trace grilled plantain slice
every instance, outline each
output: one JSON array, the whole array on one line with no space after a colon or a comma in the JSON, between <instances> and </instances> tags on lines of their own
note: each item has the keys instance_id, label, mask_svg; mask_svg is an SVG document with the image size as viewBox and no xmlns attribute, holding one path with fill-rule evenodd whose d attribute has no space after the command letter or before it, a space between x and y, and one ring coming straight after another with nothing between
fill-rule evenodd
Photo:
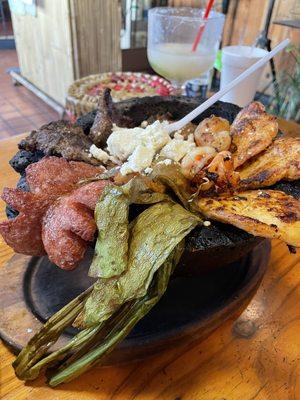
<instances>
[{"instance_id":1,"label":"grilled plantain slice","mask_svg":"<svg viewBox=\"0 0 300 400\"><path fill-rule=\"evenodd\" d=\"M196 201L200 212L209 218L222 222L231 224L254 235L269 238L278 238L295 247L300 247L300 202L292 197L280 191L272 190L253 190L240 193L235 196L222 196L211 198L198 198Z\"/></svg>"},{"instance_id":2,"label":"grilled plantain slice","mask_svg":"<svg viewBox=\"0 0 300 400\"><path fill-rule=\"evenodd\" d=\"M278 133L278 124L275 117L266 113L263 105L258 102L253 102L239 112L231 126L230 132L232 136L231 152L233 153L234 167L236 168L242 165L249 159L258 154L269 146Z\"/></svg>"},{"instance_id":3,"label":"grilled plantain slice","mask_svg":"<svg viewBox=\"0 0 300 400\"><path fill-rule=\"evenodd\" d=\"M274 141L265 151L252 161L252 160L240 170L240 185L244 188L256 188L270 186L283 179L290 180L295 180L300 179L300 137L283 137Z\"/></svg>"}]
</instances>

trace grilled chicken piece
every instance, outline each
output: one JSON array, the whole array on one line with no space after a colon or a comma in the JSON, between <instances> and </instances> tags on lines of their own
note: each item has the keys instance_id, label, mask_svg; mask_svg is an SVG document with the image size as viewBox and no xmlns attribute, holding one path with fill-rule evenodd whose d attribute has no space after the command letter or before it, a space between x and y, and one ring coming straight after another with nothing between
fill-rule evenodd
<instances>
[{"instance_id":1,"label":"grilled chicken piece","mask_svg":"<svg viewBox=\"0 0 300 400\"><path fill-rule=\"evenodd\" d=\"M254 190L240 193L235 196L223 196L211 198L198 198L197 203L199 210L207 217L225 223L229 223L254 235L269 238L278 238L295 247L300 247L300 202L292 197L282 192L273 190Z\"/></svg>"},{"instance_id":2,"label":"grilled chicken piece","mask_svg":"<svg viewBox=\"0 0 300 400\"><path fill-rule=\"evenodd\" d=\"M231 126L232 143L230 149L233 154L234 160L234 167L235 169L245 163L249 159L263 151L270 145L277 134L278 130L278 124L275 117L266 113L263 105L258 102L253 102L240 111Z\"/></svg>"},{"instance_id":3,"label":"grilled chicken piece","mask_svg":"<svg viewBox=\"0 0 300 400\"><path fill-rule=\"evenodd\" d=\"M209 146L215 148L217 152L229 150L231 144L230 125L226 119L212 115L211 117L207 118L200 122L194 133L195 141L198 146Z\"/></svg>"},{"instance_id":4,"label":"grilled chicken piece","mask_svg":"<svg viewBox=\"0 0 300 400\"><path fill-rule=\"evenodd\" d=\"M240 185L244 188L256 188L270 186L283 179L290 180L295 180L300 179L300 137L284 137L276 140L261 154L252 161L252 160L239 171L241 180Z\"/></svg>"}]
</instances>

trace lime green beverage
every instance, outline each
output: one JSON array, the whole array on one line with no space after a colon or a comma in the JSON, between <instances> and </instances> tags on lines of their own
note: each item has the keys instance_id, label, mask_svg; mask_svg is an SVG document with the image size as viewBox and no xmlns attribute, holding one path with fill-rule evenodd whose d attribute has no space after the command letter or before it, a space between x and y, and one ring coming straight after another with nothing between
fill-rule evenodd
<instances>
[{"instance_id":1,"label":"lime green beverage","mask_svg":"<svg viewBox=\"0 0 300 400\"><path fill-rule=\"evenodd\" d=\"M199 46L195 52L191 52L191 45L188 43L163 43L148 49L148 59L153 69L168 80L183 82L187 80L197 78L203 73L209 70L213 66L215 58L215 54L208 49Z\"/></svg>"},{"instance_id":2,"label":"lime green beverage","mask_svg":"<svg viewBox=\"0 0 300 400\"><path fill-rule=\"evenodd\" d=\"M148 40L147 51L148 59L153 69L162 76L170 80L172 84L180 95L182 85L188 80L197 78L211 69L215 61L223 29L225 17L223 14L213 11L210 12L208 19L203 19L204 9L184 7L183 8L163 7L157 7L150 10L148 14ZM196 51L192 51L194 40L201 26L203 30L201 39Z\"/></svg>"}]
</instances>

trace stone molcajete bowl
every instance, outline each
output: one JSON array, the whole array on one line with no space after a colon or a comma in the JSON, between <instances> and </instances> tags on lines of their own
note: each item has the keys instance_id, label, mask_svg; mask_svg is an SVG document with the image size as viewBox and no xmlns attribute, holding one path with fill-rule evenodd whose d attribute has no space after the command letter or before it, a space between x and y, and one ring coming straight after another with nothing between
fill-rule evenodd
<instances>
[{"instance_id":1,"label":"stone molcajete bowl","mask_svg":"<svg viewBox=\"0 0 300 400\"><path fill-rule=\"evenodd\" d=\"M186 239L186 250L177 269L177 273L194 275L201 274L205 271L222 266L237 260L247 254L262 240L230 225L212 222L211 226L207 227L202 226L195 229ZM141 122L152 116L163 115L168 115L173 119L177 120L181 118L191 111L201 103L204 99L171 96L167 97L154 96L127 100L115 104L116 108L122 116L126 117L132 126L139 126ZM192 122L197 123L213 114L225 118L232 123L240 109L239 107L231 103L217 102ZM97 111L93 111L79 118L76 122L82 126L87 134L93 123Z\"/></svg>"},{"instance_id":2,"label":"stone molcajete bowl","mask_svg":"<svg viewBox=\"0 0 300 400\"><path fill-rule=\"evenodd\" d=\"M255 293L265 273L270 251L269 242L246 233L229 225L212 222L210 227L199 226L190 233L186 239L186 249L164 296L148 315L140 321L128 336L105 361L106 365L144 357L181 341L185 342L203 338L230 318L235 319L247 305ZM0 337L17 352L21 349L48 318L94 282L87 274L93 251L92 246L81 264L73 271L65 271L50 263L47 257L34 257L15 255L0 271ZM202 100L182 97L147 97L119 102L114 105L127 119L132 126L137 125L149 117L167 113L174 119L179 119L197 106ZM232 104L218 102L204 113L194 122L198 123L212 114L228 119L231 124L240 108ZM77 122L87 134L95 119L95 111L78 118ZM65 344L75 332L71 327L63 335L53 349Z\"/></svg>"}]
</instances>

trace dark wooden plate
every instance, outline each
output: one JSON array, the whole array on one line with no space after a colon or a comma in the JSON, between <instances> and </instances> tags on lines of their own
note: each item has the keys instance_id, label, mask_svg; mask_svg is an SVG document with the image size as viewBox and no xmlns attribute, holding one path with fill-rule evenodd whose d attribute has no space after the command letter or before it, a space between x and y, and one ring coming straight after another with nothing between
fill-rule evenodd
<instances>
[{"instance_id":1,"label":"dark wooden plate","mask_svg":"<svg viewBox=\"0 0 300 400\"><path fill-rule=\"evenodd\" d=\"M227 320L238 316L249 302L255 293L265 273L269 258L270 250L270 242L264 241L251 251L248 255L237 261L196 277L176 277L171 280L167 292L157 306L142 320L138 324L130 334L106 360L106 364L118 363L144 357L177 342L193 340L205 337ZM47 258L35 258L19 255L15 255L0 271L0 337L17 353L49 317L90 285L94 281L87 277L87 260L72 272L64 271L49 262ZM66 343L74 333L76 329L70 328L60 339L54 348Z\"/></svg>"}]
</instances>

